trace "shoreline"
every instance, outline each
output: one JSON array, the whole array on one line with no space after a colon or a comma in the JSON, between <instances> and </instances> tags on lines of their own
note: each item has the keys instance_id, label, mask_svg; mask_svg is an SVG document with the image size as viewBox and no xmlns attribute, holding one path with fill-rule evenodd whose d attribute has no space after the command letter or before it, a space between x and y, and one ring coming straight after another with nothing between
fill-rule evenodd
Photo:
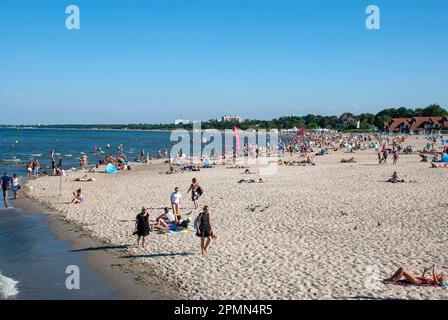
<instances>
[{"instance_id":1,"label":"shoreline","mask_svg":"<svg viewBox=\"0 0 448 320\"><path fill-rule=\"evenodd\" d=\"M87 265L97 274L105 279L110 286L118 290L122 299L127 300L179 300L185 298L174 288L165 282L142 265L138 263L133 263L121 258L126 254L120 246L113 246L93 237L82 229L82 227L73 222L69 222L61 216L38 201L32 199L23 191L20 199L10 201L16 209L21 210L26 214L44 214L43 220L48 223L50 229L57 239L68 241L72 252L84 251Z\"/></svg>"}]
</instances>

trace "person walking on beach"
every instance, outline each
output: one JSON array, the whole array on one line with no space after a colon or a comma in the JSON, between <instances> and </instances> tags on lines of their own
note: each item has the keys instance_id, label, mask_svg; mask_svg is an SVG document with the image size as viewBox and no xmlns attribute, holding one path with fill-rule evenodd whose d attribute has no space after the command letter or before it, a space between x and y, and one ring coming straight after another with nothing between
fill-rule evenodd
<instances>
[{"instance_id":1,"label":"person walking on beach","mask_svg":"<svg viewBox=\"0 0 448 320\"><path fill-rule=\"evenodd\" d=\"M172 194L171 192L171 197L170 197L172 209L175 216L176 222L179 222L181 218L179 210L180 208L181 194L178 187L177 186Z\"/></svg>"},{"instance_id":2,"label":"person walking on beach","mask_svg":"<svg viewBox=\"0 0 448 320\"><path fill-rule=\"evenodd\" d=\"M7 208L9 207L8 202L8 191L10 190L11 186L11 178L9 177L7 172L5 172L1 179L2 181L2 189L3 193L4 203L5 208Z\"/></svg>"},{"instance_id":3,"label":"person walking on beach","mask_svg":"<svg viewBox=\"0 0 448 320\"><path fill-rule=\"evenodd\" d=\"M198 200L199 198L203 193L203 191L196 178L194 178L193 177L192 182L187 192L188 193L191 191L192 200L194 204L195 209L197 209L199 208L199 204Z\"/></svg>"},{"instance_id":4,"label":"person walking on beach","mask_svg":"<svg viewBox=\"0 0 448 320\"><path fill-rule=\"evenodd\" d=\"M14 194L14 199L18 199L19 190L21 189L19 177L15 174L13 174L12 183L11 191L12 190Z\"/></svg>"},{"instance_id":5,"label":"person walking on beach","mask_svg":"<svg viewBox=\"0 0 448 320\"><path fill-rule=\"evenodd\" d=\"M145 247L146 238L149 234L150 230L149 219L149 215L147 209L148 208L143 207L142 210L136 217L135 229L134 234L137 234L137 245L140 245L140 239L142 247Z\"/></svg>"},{"instance_id":6,"label":"person walking on beach","mask_svg":"<svg viewBox=\"0 0 448 320\"><path fill-rule=\"evenodd\" d=\"M208 206L203 206L203 212L200 213L196 219L195 224L197 232L196 235L201 238L201 252L203 255L208 253L208 249L212 239L217 238L213 234L211 223L210 215L210 211Z\"/></svg>"}]
</instances>

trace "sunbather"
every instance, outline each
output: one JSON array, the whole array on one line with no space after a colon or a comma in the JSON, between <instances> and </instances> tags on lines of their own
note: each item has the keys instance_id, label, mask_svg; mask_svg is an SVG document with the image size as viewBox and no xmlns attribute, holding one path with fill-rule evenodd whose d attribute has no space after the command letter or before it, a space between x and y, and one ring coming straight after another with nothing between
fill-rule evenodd
<instances>
[{"instance_id":1,"label":"sunbather","mask_svg":"<svg viewBox=\"0 0 448 320\"><path fill-rule=\"evenodd\" d=\"M405 283L412 284L418 286L426 285L443 286L448 286L448 275L444 275L437 272L435 264L429 268L425 268L422 273L420 277L415 276L410 272L401 267L394 273L391 277L384 280L385 283L389 283L396 284L403 279ZM426 276L426 273L432 268L432 276Z\"/></svg>"},{"instance_id":2,"label":"sunbather","mask_svg":"<svg viewBox=\"0 0 448 320\"><path fill-rule=\"evenodd\" d=\"M80 178L76 178L75 181L80 182L88 182L95 181L95 179L94 178L90 178L86 175L88 174L84 175L84 176Z\"/></svg>"},{"instance_id":3,"label":"sunbather","mask_svg":"<svg viewBox=\"0 0 448 320\"><path fill-rule=\"evenodd\" d=\"M385 182L398 183L400 183L398 182L402 183L406 181L404 179L400 179L396 171L395 171L390 179Z\"/></svg>"},{"instance_id":4,"label":"sunbather","mask_svg":"<svg viewBox=\"0 0 448 320\"><path fill-rule=\"evenodd\" d=\"M448 168L448 163L437 163L431 162L432 169L433 168Z\"/></svg>"}]
</instances>

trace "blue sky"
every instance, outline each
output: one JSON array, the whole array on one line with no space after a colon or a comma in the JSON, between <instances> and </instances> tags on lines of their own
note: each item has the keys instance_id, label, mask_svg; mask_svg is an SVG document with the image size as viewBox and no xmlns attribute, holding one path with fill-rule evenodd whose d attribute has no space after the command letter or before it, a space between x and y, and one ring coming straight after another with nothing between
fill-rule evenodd
<instances>
[{"instance_id":1,"label":"blue sky","mask_svg":"<svg viewBox=\"0 0 448 320\"><path fill-rule=\"evenodd\" d=\"M204 120L235 112L246 118L268 119L284 115L329 114L375 112L386 107L421 107L434 102L448 108L447 72L448 68L448 0L370 0L126 0L34 0L0 0L0 123L147 123L170 122L177 118ZM69 31L65 28L65 7L70 4L78 5L81 12L81 30ZM365 7L375 3L381 10L381 30L366 30L365 25Z\"/></svg>"}]
</instances>

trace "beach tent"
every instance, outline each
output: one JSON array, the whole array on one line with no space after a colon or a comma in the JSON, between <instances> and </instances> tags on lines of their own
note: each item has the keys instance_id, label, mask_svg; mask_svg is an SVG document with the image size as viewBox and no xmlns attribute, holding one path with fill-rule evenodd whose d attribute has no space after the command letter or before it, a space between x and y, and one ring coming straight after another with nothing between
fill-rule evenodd
<instances>
[{"instance_id":1,"label":"beach tent","mask_svg":"<svg viewBox=\"0 0 448 320\"><path fill-rule=\"evenodd\" d=\"M113 174L117 172L117 168L113 165L112 164L108 164L106 167L105 172L111 174Z\"/></svg>"},{"instance_id":2,"label":"beach tent","mask_svg":"<svg viewBox=\"0 0 448 320\"><path fill-rule=\"evenodd\" d=\"M442 158L442 160L444 163L448 163L448 154L444 154Z\"/></svg>"}]
</instances>

